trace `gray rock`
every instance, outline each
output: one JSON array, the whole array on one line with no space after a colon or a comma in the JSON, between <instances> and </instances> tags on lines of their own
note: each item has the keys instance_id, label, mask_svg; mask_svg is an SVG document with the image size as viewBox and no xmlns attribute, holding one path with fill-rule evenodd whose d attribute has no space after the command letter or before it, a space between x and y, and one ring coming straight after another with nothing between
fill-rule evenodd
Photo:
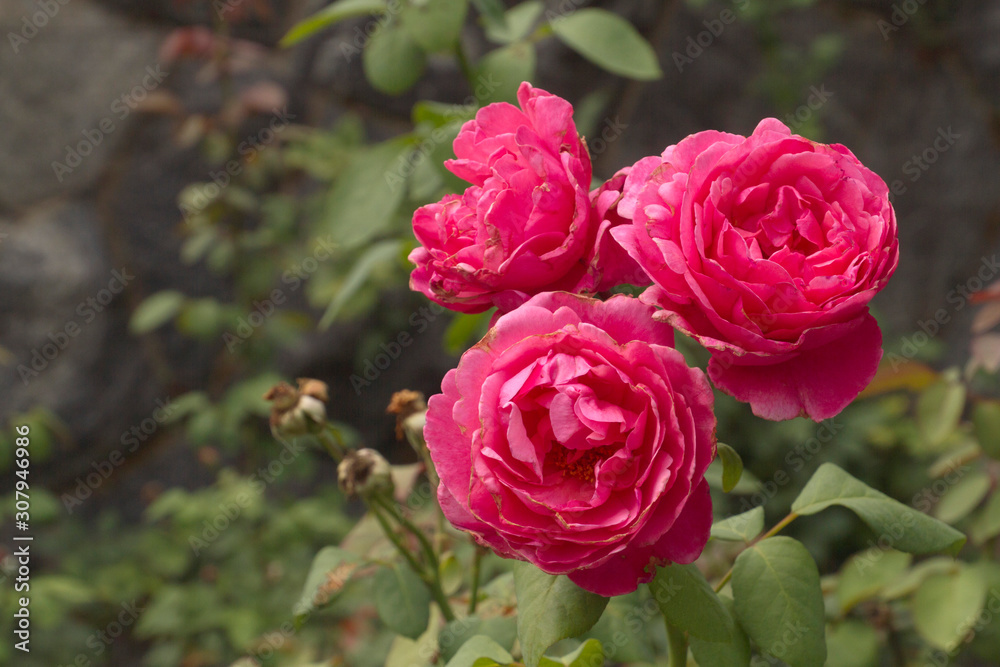
<instances>
[{"instance_id":1,"label":"gray rock","mask_svg":"<svg viewBox=\"0 0 1000 667\"><path fill-rule=\"evenodd\" d=\"M114 149L125 138L137 115L133 107L163 82L165 68L157 69L157 50L163 31L130 23L84 0L53 0L49 16L39 4L25 0L0 0L0 33L4 38L0 50L0 115L0 154L7 156L0 166L0 208L21 208L52 196L79 193L95 183Z\"/></svg>"}]
</instances>

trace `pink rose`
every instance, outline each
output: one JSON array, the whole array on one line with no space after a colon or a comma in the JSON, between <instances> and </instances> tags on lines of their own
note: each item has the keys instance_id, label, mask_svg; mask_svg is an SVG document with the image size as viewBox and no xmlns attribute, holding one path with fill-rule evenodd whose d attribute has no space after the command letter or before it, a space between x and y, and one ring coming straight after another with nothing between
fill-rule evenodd
<instances>
[{"instance_id":1,"label":"pink rose","mask_svg":"<svg viewBox=\"0 0 1000 667\"><path fill-rule=\"evenodd\" d=\"M495 305L505 313L539 292L559 289L584 291L601 281L602 270L593 266L599 244L615 241L598 239L598 230L610 227L590 207L591 162L587 149L572 119L572 106L565 100L523 82L517 94L521 109L506 103L489 104L464 126L453 144L457 159L446 162L447 169L473 184L461 195L447 195L440 202L419 208L413 215L413 230L420 245L408 257L416 266L411 277L411 287L450 309L471 313L482 312ZM629 261L622 252L617 261Z\"/></svg>"},{"instance_id":2,"label":"pink rose","mask_svg":"<svg viewBox=\"0 0 1000 667\"><path fill-rule=\"evenodd\" d=\"M605 302L564 292L542 293L499 319L484 339L462 356L459 366L444 377L442 392L430 398L424 435L441 481L437 497L448 520L503 556L528 561L551 574L565 574L582 588L607 596L629 593L653 577L657 563L695 561L707 541L712 518L711 501L704 473L715 454L713 396L705 374L688 366L673 346L672 329L651 319L655 308L620 294Z\"/></svg>"},{"instance_id":3,"label":"pink rose","mask_svg":"<svg viewBox=\"0 0 1000 667\"><path fill-rule=\"evenodd\" d=\"M885 285L898 264L896 224L885 183L843 146L818 144L793 134L780 121L766 118L749 138L707 130L688 137L659 156L639 161L630 172L619 211L633 219L633 226L616 228L611 233L645 269L655 284L641 298L665 309L656 316L697 339L713 352L708 374L720 389L751 405L756 415L777 421L805 415L817 421L837 415L872 379L882 354L880 330L866 305Z\"/></svg>"},{"instance_id":4,"label":"pink rose","mask_svg":"<svg viewBox=\"0 0 1000 667\"><path fill-rule=\"evenodd\" d=\"M645 272L612 236L611 230L618 226L631 224L631 220L622 216L618 209L622 196L622 191L631 168L627 167L620 170L610 179L590 194L596 237L586 261L577 272L562 289L572 292L592 294L608 290L623 284L646 286L651 282Z\"/></svg>"}]
</instances>

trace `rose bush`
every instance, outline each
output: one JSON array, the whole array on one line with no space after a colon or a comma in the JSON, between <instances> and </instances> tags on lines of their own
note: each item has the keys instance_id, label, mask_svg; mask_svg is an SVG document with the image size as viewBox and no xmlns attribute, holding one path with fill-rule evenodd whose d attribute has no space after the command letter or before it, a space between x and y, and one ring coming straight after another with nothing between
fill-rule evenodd
<instances>
[{"instance_id":1,"label":"rose bush","mask_svg":"<svg viewBox=\"0 0 1000 667\"><path fill-rule=\"evenodd\" d=\"M836 415L871 381L882 354L880 330L868 310L869 300L886 284L899 262L895 218L885 183L843 146L819 144L795 135L776 119L764 119L749 138L710 130L689 136L657 157L647 158L632 166L618 210L634 223L610 231L655 282L641 298L664 309L656 316L695 338L712 352L708 375L720 389L751 405L755 414L775 421L805 415L817 421Z\"/></svg>"},{"instance_id":2,"label":"rose bush","mask_svg":"<svg viewBox=\"0 0 1000 667\"><path fill-rule=\"evenodd\" d=\"M566 574L579 586L605 596L629 593L654 576L656 563L695 561L706 543L712 519L711 502L704 472L715 455L713 395L703 371L689 368L674 347L671 328L652 319L654 308L627 296L615 296L604 302L562 292L540 294L499 319L484 339L464 354L458 367L446 374L441 393L430 398L424 435L441 481L437 497L448 520L503 556L529 561L550 574Z\"/></svg>"},{"instance_id":3,"label":"rose bush","mask_svg":"<svg viewBox=\"0 0 1000 667\"><path fill-rule=\"evenodd\" d=\"M573 107L566 101L523 82L517 94L521 109L506 103L491 104L479 110L475 118L464 125L454 143L456 159L445 162L448 169L473 185L460 195L448 195L439 202L419 208L413 215L413 229L419 245L408 257L416 266L411 276L410 287L449 309L470 313L482 312L493 306L506 313L539 292L552 290L593 291L621 275L634 275L637 269L625 253L608 252L606 244L615 242L605 234L611 223L592 208L589 191L592 175L590 157L572 118ZM606 213L612 202L605 202Z\"/></svg>"}]
</instances>

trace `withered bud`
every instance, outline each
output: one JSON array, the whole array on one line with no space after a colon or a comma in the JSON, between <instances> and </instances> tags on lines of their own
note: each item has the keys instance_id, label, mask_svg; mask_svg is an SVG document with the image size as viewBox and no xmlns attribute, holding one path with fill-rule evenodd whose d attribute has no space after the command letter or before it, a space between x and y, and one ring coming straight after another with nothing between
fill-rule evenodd
<instances>
[{"instance_id":1,"label":"withered bud","mask_svg":"<svg viewBox=\"0 0 1000 667\"><path fill-rule=\"evenodd\" d=\"M338 483L346 495L351 496L357 495L368 496L392 491L393 485L390 466L388 462L378 451L368 448L348 452L338 466Z\"/></svg>"},{"instance_id":2,"label":"withered bud","mask_svg":"<svg viewBox=\"0 0 1000 667\"><path fill-rule=\"evenodd\" d=\"M393 394L391 401L386 410L387 414L397 414L395 433L398 440L403 440L405 436L404 422L413 414L425 412L428 408L423 394L412 390L404 389Z\"/></svg>"},{"instance_id":3,"label":"withered bud","mask_svg":"<svg viewBox=\"0 0 1000 667\"><path fill-rule=\"evenodd\" d=\"M298 378L298 390L284 381L272 387L263 397L272 403L270 422L272 433L279 438L301 435L318 432L326 420L326 412L324 403L328 400L328 389L326 384L318 380L306 378Z\"/></svg>"}]
</instances>

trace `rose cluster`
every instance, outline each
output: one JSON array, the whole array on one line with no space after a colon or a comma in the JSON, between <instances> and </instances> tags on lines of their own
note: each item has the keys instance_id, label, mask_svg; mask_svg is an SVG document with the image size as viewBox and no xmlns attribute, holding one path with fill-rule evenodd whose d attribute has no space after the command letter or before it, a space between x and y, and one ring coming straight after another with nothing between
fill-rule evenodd
<instances>
[{"instance_id":1,"label":"rose cluster","mask_svg":"<svg viewBox=\"0 0 1000 667\"><path fill-rule=\"evenodd\" d=\"M441 480L438 498L448 519L502 556L528 561L551 574L564 574L585 589L607 596L629 593L653 577L657 564L694 562L706 544L713 515L704 472L716 454L712 385L748 404L757 415L778 421L804 415L817 421L837 415L872 379L882 354L880 332L867 303L889 280L898 262L895 218L885 183L843 146L819 144L795 135L778 120L764 119L749 137L710 131L697 133L621 171L591 192L591 162L567 101L524 83L518 91L519 108L505 103L488 105L461 128L446 168L472 185L415 212L412 287L445 307L468 314L498 309L490 330L444 378L442 392L430 399L424 436ZM707 374L689 367L673 346L674 329L693 337L712 353ZM594 298L623 283L646 288L639 297Z\"/></svg>"}]
</instances>

